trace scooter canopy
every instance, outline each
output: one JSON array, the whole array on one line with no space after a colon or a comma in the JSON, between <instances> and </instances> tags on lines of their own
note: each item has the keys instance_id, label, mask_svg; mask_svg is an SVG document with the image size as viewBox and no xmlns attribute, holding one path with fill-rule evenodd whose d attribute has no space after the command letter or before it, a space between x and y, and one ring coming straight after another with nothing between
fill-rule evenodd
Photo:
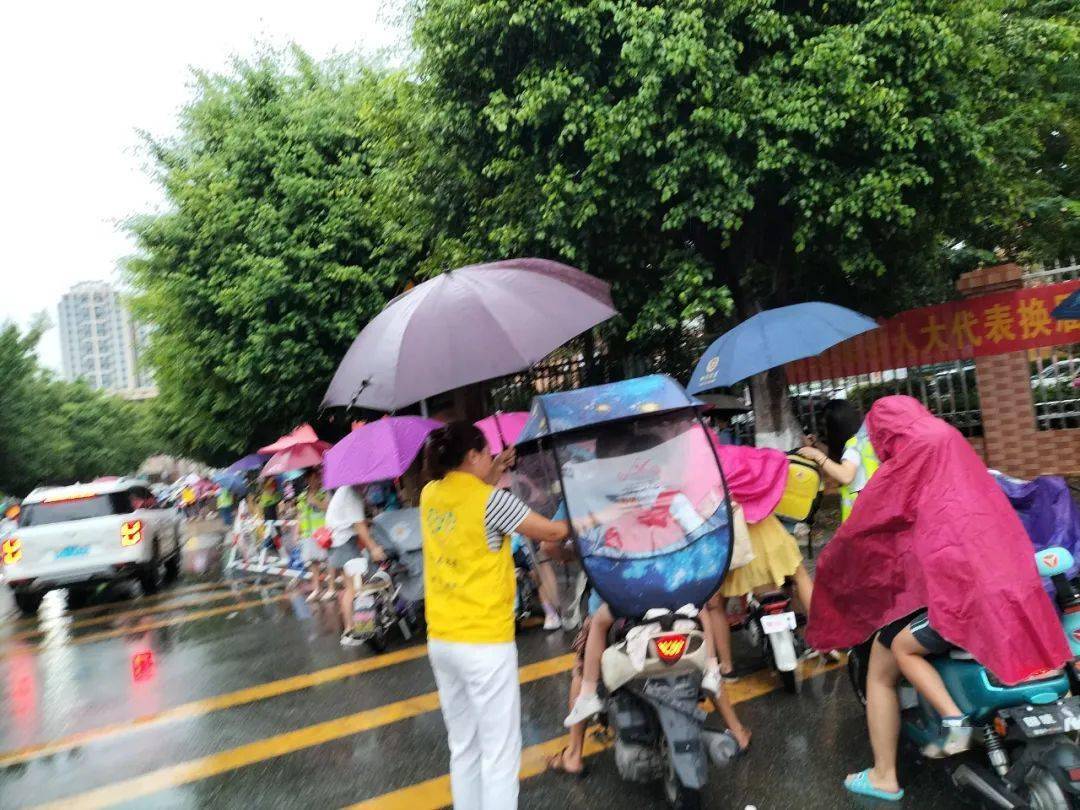
<instances>
[{"instance_id":1,"label":"scooter canopy","mask_svg":"<svg viewBox=\"0 0 1080 810\"><path fill-rule=\"evenodd\" d=\"M519 445L520 460L515 476L515 490L538 511L549 516L566 509L582 564L595 590L617 615L636 617L653 608L677 609L686 604L702 605L720 586L730 561L732 538L730 507L722 474L707 432L696 411L698 404L670 377L658 375L590 388L536 397Z\"/></svg>"}]
</instances>

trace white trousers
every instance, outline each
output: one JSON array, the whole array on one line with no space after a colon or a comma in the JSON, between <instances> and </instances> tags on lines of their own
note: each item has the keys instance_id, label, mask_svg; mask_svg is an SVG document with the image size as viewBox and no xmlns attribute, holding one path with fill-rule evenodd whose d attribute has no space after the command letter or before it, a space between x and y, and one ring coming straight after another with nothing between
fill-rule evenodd
<instances>
[{"instance_id":1,"label":"white trousers","mask_svg":"<svg viewBox=\"0 0 1080 810\"><path fill-rule=\"evenodd\" d=\"M448 642L429 639L428 650L437 685L451 756L451 784L454 810L514 810L517 806L521 754L520 707L517 649L513 642L501 644L479 644Z\"/></svg>"}]
</instances>

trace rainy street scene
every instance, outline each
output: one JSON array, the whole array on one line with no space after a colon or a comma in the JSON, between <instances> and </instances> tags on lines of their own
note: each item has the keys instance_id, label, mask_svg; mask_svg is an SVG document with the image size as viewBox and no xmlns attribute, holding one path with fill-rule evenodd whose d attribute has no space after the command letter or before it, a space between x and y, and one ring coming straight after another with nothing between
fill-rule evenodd
<instances>
[{"instance_id":1,"label":"rainy street scene","mask_svg":"<svg viewBox=\"0 0 1080 810\"><path fill-rule=\"evenodd\" d=\"M688 2L684 0L340 0L74 4L48 0L1 11L11 124L0 133L8 164L0 202L6 296L0 297L0 809L453 810L834 810L848 808L1080 810L1080 6L1069 2Z\"/></svg>"}]
</instances>

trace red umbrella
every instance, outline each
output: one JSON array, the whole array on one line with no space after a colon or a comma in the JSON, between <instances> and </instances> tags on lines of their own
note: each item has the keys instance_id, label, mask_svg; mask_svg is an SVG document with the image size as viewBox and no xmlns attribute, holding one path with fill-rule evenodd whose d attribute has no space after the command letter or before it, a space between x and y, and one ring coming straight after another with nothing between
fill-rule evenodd
<instances>
[{"instance_id":1,"label":"red umbrella","mask_svg":"<svg viewBox=\"0 0 1080 810\"><path fill-rule=\"evenodd\" d=\"M274 454L298 445L319 443L319 438L311 426L307 424L303 424L288 434L280 438L273 443L259 449L258 454Z\"/></svg>"},{"instance_id":2,"label":"red umbrella","mask_svg":"<svg viewBox=\"0 0 1080 810\"><path fill-rule=\"evenodd\" d=\"M291 471L321 465L324 453L330 448L329 443L318 441L291 446L278 452L271 457L260 473L260 477L265 478Z\"/></svg>"}]
</instances>

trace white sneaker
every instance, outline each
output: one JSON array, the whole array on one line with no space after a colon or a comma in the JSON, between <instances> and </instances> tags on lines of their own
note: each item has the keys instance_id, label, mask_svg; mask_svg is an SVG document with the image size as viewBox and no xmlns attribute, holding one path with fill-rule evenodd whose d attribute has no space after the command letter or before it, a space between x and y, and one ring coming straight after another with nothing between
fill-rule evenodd
<instances>
[{"instance_id":1,"label":"white sneaker","mask_svg":"<svg viewBox=\"0 0 1080 810\"><path fill-rule=\"evenodd\" d=\"M361 639L357 639L347 631L340 637L340 645L347 647L358 647L363 645L364 643Z\"/></svg>"},{"instance_id":2,"label":"white sneaker","mask_svg":"<svg viewBox=\"0 0 1080 810\"><path fill-rule=\"evenodd\" d=\"M570 712L564 721L564 727L570 728L579 723L586 721L600 712L603 708L603 703L595 692L588 695L579 695Z\"/></svg>"},{"instance_id":3,"label":"white sneaker","mask_svg":"<svg viewBox=\"0 0 1080 810\"><path fill-rule=\"evenodd\" d=\"M958 718L943 718L942 725L947 731L947 735L942 747L944 756L951 756L968 750L971 746L973 730L965 716Z\"/></svg>"},{"instance_id":4,"label":"white sneaker","mask_svg":"<svg viewBox=\"0 0 1080 810\"><path fill-rule=\"evenodd\" d=\"M701 685L701 689L705 692L713 696L718 696L721 690L722 684L722 677L719 669L711 669L706 671L702 679Z\"/></svg>"},{"instance_id":5,"label":"white sneaker","mask_svg":"<svg viewBox=\"0 0 1080 810\"><path fill-rule=\"evenodd\" d=\"M563 624L559 615L555 613L546 616L543 626L543 630L548 631L554 631L562 629Z\"/></svg>"}]
</instances>

